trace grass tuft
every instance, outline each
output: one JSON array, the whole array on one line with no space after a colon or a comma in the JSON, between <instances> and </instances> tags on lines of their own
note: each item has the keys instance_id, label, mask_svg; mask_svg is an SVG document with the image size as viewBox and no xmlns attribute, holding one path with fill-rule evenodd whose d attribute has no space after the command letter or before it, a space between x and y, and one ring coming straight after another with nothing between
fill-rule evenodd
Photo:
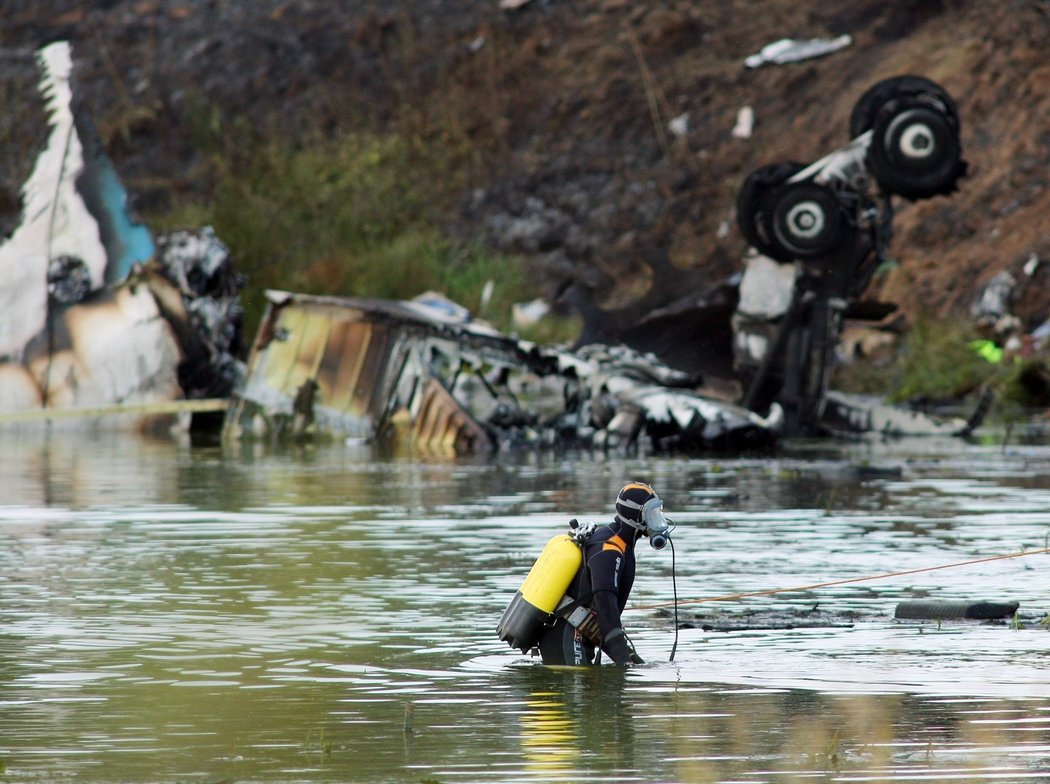
<instances>
[{"instance_id":1,"label":"grass tuft","mask_svg":"<svg viewBox=\"0 0 1050 784\"><path fill-rule=\"evenodd\" d=\"M236 268L248 278L242 297L249 334L253 333L265 307L263 290L274 287L309 294L406 299L431 289L443 293L504 330L510 329L510 304L537 296L538 290L521 258L488 251L478 243L451 237L443 229L454 205L467 186L471 151L450 125L430 134L414 123L402 132L353 131L329 138L314 135L296 142L256 135L251 129L228 127L214 108L200 105L187 125L193 128L196 145L210 156L214 184L206 198L179 203L150 221L160 229L210 225L231 250ZM580 331L576 322L555 320L539 328L561 336ZM482 310L482 293L490 280L492 293ZM231 136L241 141L241 148L231 148Z\"/></svg>"},{"instance_id":2,"label":"grass tuft","mask_svg":"<svg viewBox=\"0 0 1050 784\"><path fill-rule=\"evenodd\" d=\"M973 392L994 375L995 367L976 353L970 344L977 337L967 325L956 322L921 319L914 324L899 359L898 374L899 382L889 396L893 402L958 400Z\"/></svg>"}]
</instances>

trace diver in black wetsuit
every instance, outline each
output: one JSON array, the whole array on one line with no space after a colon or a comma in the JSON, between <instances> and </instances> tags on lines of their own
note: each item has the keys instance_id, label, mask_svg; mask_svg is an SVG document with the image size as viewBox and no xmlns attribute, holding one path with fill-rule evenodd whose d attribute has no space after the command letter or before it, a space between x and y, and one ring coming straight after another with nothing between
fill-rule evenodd
<instances>
[{"instance_id":1,"label":"diver in black wetsuit","mask_svg":"<svg viewBox=\"0 0 1050 784\"><path fill-rule=\"evenodd\" d=\"M642 535L648 536L653 547L660 550L667 544L671 527L662 510L662 503L650 485L633 481L622 488L616 499L616 516L612 523L598 528L586 536L583 545L583 561L567 592L573 601L571 606L559 612L559 617L540 639L539 648L544 664L580 665L595 663L595 651L598 646L617 664L644 663L625 632L621 620L635 577L635 544Z\"/></svg>"}]
</instances>

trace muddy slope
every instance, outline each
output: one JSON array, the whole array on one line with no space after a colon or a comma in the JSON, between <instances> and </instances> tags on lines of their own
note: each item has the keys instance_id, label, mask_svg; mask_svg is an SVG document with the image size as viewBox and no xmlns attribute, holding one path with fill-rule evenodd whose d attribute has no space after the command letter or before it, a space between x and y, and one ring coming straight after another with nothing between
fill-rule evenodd
<instances>
[{"instance_id":1,"label":"muddy slope","mask_svg":"<svg viewBox=\"0 0 1050 784\"><path fill-rule=\"evenodd\" d=\"M745 244L734 223L733 198L750 168L781 159L811 160L846 141L849 110L866 86L900 72L923 74L944 84L959 102L970 175L953 197L899 205L894 266L875 281L868 295L901 303L907 313L966 314L978 288L1001 269L1018 269L1033 252L1050 262L1050 62L1050 4L1044 0L965 2L958 0L853 0L832 4L771 0L630 3L623 0L532 0L506 11L494 0L418 0L398 3L253 0L113 0L89 5L55 0L9 0L0 6L0 46L22 50L62 36L74 40L78 78L112 155L139 200L161 206L172 193L209 187L194 142L191 105L202 98L277 134L313 128L332 132L356 118L383 123L410 109L442 107L473 139L480 154L475 180L450 217L449 231L485 237L492 246L527 253L559 302L587 314L588 337L614 337L636 324L642 315L682 297L700 296L737 269ZM851 47L821 59L751 70L743 59L776 38L834 36L852 34ZM1050 269L1041 269L1018 296L1017 310L1032 326L1050 311ZM737 111L751 105L757 120L751 139L732 138ZM11 178L4 176L5 203L10 201Z\"/></svg>"}]
</instances>

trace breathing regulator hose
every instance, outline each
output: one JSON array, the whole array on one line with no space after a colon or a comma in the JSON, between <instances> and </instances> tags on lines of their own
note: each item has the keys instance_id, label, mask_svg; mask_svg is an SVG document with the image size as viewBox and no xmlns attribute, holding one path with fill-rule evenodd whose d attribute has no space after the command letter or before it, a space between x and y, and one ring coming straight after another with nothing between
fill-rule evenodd
<instances>
[{"instance_id":1,"label":"breathing regulator hose","mask_svg":"<svg viewBox=\"0 0 1050 784\"><path fill-rule=\"evenodd\" d=\"M676 582L675 557L674 539L669 537L668 539L671 549L671 570L674 605L674 640L669 658L669 662L673 662L674 660L678 643L679 628L678 617L678 602Z\"/></svg>"}]
</instances>

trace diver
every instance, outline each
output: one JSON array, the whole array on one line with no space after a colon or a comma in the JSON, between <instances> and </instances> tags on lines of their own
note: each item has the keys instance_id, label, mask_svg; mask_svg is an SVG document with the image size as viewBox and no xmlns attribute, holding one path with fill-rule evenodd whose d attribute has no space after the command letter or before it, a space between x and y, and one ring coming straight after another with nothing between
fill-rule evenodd
<instances>
[{"instance_id":1,"label":"diver","mask_svg":"<svg viewBox=\"0 0 1050 784\"><path fill-rule=\"evenodd\" d=\"M635 544L644 535L655 549L662 549L668 543L673 526L663 514L663 504L650 485L632 481L622 488L616 498L614 520L606 525L581 527L573 519L570 534L553 537L501 619L498 630L500 638L524 651L537 646L544 664L581 665L597 663L600 659L596 652L602 650L617 664L643 663L623 627L621 617L635 580Z\"/></svg>"}]
</instances>

